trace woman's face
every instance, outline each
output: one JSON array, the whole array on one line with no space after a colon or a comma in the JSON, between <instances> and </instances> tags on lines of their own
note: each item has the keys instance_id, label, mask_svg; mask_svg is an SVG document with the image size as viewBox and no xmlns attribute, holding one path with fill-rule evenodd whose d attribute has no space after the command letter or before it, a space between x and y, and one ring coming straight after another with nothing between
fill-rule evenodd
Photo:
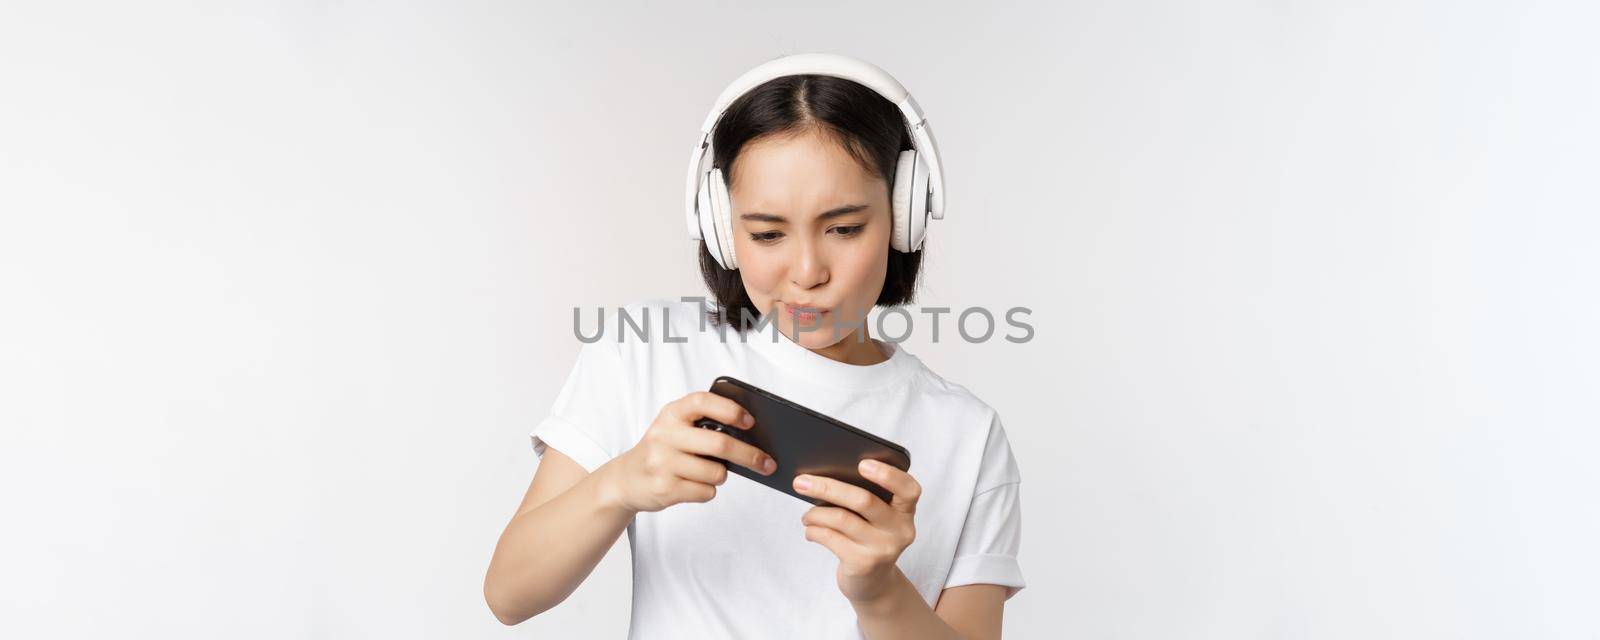
<instances>
[{"instance_id":1,"label":"woman's face","mask_svg":"<svg viewBox=\"0 0 1600 640\"><path fill-rule=\"evenodd\" d=\"M855 361L861 353L880 353L865 337L865 318L882 291L887 265L892 220L886 181L869 173L827 134L809 129L797 135L775 135L752 140L743 147L734 163L734 181L729 187L735 246L742 282L758 310L773 315L776 326L801 345L840 361ZM800 313L794 306L821 309L820 313Z\"/></svg>"}]
</instances>

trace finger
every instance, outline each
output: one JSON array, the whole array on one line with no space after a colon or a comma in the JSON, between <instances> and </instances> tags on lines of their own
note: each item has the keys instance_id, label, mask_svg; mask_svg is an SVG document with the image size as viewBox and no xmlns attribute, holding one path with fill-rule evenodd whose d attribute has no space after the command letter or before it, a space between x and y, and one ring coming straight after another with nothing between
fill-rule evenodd
<instances>
[{"instance_id":1,"label":"finger","mask_svg":"<svg viewBox=\"0 0 1600 640\"><path fill-rule=\"evenodd\" d=\"M718 462L687 453L673 455L668 467L674 475L683 479L711 485L721 485L727 479L727 468Z\"/></svg>"},{"instance_id":2,"label":"finger","mask_svg":"<svg viewBox=\"0 0 1600 640\"><path fill-rule=\"evenodd\" d=\"M797 492L805 496L817 498L854 511L870 522L880 522L885 520L888 513L888 506L884 501L863 488L828 477L807 474L797 475L794 481L794 487Z\"/></svg>"},{"instance_id":3,"label":"finger","mask_svg":"<svg viewBox=\"0 0 1600 640\"><path fill-rule=\"evenodd\" d=\"M728 398L705 391L699 391L688 394L666 406L670 414L685 424L692 424L701 417L706 417L736 428L747 429L754 424L754 418L739 404Z\"/></svg>"},{"instance_id":4,"label":"finger","mask_svg":"<svg viewBox=\"0 0 1600 640\"><path fill-rule=\"evenodd\" d=\"M857 514L846 509L837 507L815 506L805 512L801 518L802 524L822 526L838 531L857 544L867 546L883 536L869 523Z\"/></svg>"},{"instance_id":5,"label":"finger","mask_svg":"<svg viewBox=\"0 0 1600 640\"><path fill-rule=\"evenodd\" d=\"M682 451L715 457L740 465L765 475L769 475L776 470L776 462L764 452L754 446L736 439L726 434L701 428L683 428L670 431L667 436L674 446Z\"/></svg>"},{"instance_id":6,"label":"finger","mask_svg":"<svg viewBox=\"0 0 1600 640\"><path fill-rule=\"evenodd\" d=\"M841 532L825 526L813 525L804 526L804 539L820 544L828 549L841 561L852 560L858 556L860 552L857 545Z\"/></svg>"},{"instance_id":7,"label":"finger","mask_svg":"<svg viewBox=\"0 0 1600 640\"><path fill-rule=\"evenodd\" d=\"M715 485L678 478L673 485L673 495L685 502L708 502L715 497L718 489Z\"/></svg>"},{"instance_id":8,"label":"finger","mask_svg":"<svg viewBox=\"0 0 1600 640\"><path fill-rule=\"evenodd\" d=\"M914 515L921 493L920 483L906 471L880 461L868 459L861 462L858 468L863 477L889 490L893 495L889 506L900 512Z\"/></svg>"}]
</instances>

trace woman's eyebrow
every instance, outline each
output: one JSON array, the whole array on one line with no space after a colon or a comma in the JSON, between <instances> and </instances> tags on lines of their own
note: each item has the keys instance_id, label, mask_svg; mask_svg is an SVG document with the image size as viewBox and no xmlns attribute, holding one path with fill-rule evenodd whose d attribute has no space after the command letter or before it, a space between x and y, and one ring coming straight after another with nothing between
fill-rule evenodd
<instances>
[{"instance_id":1,"label":"woman's eyebrow","mask_svg":"<svg viewBox=\"0 0 1600 640\"><path fill-rule=\"evenodd\" d=\"M851 214L865 209L870 205L863 203L840 206L827 211L817 216L820 221ZM758 212L746 212L739 217L744 220L760 222L782 223L788 220L780 215Z\"/></svg>"}]
</instances>

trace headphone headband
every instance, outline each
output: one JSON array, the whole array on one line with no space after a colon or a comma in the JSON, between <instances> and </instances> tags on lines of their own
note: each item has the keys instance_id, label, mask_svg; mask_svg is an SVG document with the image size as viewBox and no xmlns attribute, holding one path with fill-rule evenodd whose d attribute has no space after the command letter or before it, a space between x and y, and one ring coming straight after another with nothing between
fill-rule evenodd
<instances>
[{"instance_id":1,"label":"headphone headband","mask_svg":"<svg viewBox=\"0 0 1600 640\"><path fill-rule=\"evenodd\" d=\"M711 135L716 124L730 104L750 90L770 80L791 75L824 75L853 81L868 87L892 102L900 109L912 138L912 144L927 167L929 175L928 187L929 217L943 219L945 196L942 166L931 129L919 106L909 92L896 80L884 70L867 62L836 54L807 53L785 56L769 61L742 74L722 91L702 125L700 138L691 155L686 188L686 219L691 238L700 239L702 235L696 212L696 201L706 164L712 160Z\"/></svg>"}]
</instances>

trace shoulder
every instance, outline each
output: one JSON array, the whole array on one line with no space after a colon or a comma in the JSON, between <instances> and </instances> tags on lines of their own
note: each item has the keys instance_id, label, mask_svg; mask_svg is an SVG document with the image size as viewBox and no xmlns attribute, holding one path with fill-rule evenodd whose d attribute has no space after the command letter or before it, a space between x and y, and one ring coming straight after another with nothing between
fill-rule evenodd
<instances>
[{"instance_id":1,"label":"shoulder","mask_svg":"<svg viewBox=\"0 0 1600 640\"><path fill-rule=\"evenodd\" d=\"M952 417L947 423L959 431L955 435L964 454L976 457L980 468L978 489L982 490L1001 484L1020 481L1020 476L1000 414L996 408L986 402L965 386L939 376L924 365L916 378L921 386L922 400L932 403L940 414Z\"/></svg>"},{"instance_id":2,"label":"shoulder","mask_svg":"<svg viewBox=\"0 0 1600 640\"><path fill-rule=\"evenodd\" d=\"M965 386L947 379L933 371L918 359L918 370L915 377L921 399L935 405L943 412L965 418L962 422L986 432L991 423L998 423L998 411Z\"/></svg>"}]
</instances>

